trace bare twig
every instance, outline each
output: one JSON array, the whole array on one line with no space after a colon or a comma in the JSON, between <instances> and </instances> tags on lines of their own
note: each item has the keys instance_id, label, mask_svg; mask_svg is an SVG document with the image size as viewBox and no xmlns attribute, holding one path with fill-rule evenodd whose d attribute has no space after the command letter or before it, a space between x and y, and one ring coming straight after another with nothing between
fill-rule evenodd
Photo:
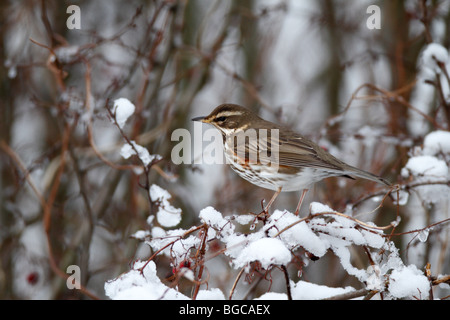
<instances>
[{"instance_id":1,"label":"bare twig","mask_svg":"<svg viewBox=\"0 0 450 320\"><path fill-rule=\"evenodd\" d=\"M292 300L292 296L290 284L290 280L288 272L286 266L282 265L280 266L284 274L287 291L287 294L288 300Z\"/></svg>"},{"instance_id":2,"label":"bare twig","mask_svg":"<svg viewBox=\"0 0 450 320\"><path fill-rule=\"evenodd\" d=\"M372 296L378 292L376 291L375 291L367 289L359 289L361 290L357 290L351 291L347 293L337 295L323 299L324 300L348 300L357 298L361 297L365 297L369 294L372 294Z\"/></svg>"},{"instance_id":3,"label":"bare twig","mask_svg":"<svg viewBox=\"0 0 450 320\"><path fill-rule=\"evenodd\" d=\"M196 264L200 264L200 265L197 277L197 282L194 291L193 296L193 300L195 300L199 291L203 274L204 266L204 258L206 250L206 242L208 234L208 228L206 224L205 223L203 230L203 234L202 243L200 247L198 249L194 259L195 259L196 263Z\"/></svg>"},{"instance_id":4,"label":"bare twig","mask_svg":"<svg viewBox=\"0 0 450 320\"><path fill-rule=\"evenodd\" d=\"M237 284L245 270L245 267L243 267L239 272L236 278L230 291L228 299L231 300L232 300L232 297L236 288Z\"/></svg>"}]
</instances>

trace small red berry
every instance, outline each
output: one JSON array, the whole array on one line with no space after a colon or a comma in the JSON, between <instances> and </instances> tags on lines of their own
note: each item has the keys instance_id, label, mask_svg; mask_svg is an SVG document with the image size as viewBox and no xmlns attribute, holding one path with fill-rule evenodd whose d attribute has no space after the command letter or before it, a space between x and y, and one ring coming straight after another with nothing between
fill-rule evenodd
<instances>
[{"instance_id":1,"label":"small red berry","mask_svg":"<svg viewBox=\"0 0 450 320\"><path fill-rule=\"evenodd\" d=\"M28 274L26 278L27 282L31 285L35 285L38 282L39 278L39 274L36 272L32 272Z\"/></svg>"},{"instance_id":2,"label":"small red berry","mask_svg":"<svg viewBox=\"0 0 450 320\"><path fill-rule=\"evenodd\" d=\"M185 260L183 261L179 264L179 268L190 268L191 264L191 262L189 260Z\"/></svg>"}]
</instances>

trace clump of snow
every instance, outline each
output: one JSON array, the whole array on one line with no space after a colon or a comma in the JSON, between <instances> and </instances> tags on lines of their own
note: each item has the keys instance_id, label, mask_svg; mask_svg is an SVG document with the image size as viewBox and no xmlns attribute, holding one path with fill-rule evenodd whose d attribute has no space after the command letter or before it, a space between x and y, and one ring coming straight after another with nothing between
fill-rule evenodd
<instances>
[{"instance_id":1,"label":"clump of snow","mask_svg":"<svg viewBox=\"0 0 450 320\"><path fill-rule=\"evenodd\" d=\"M181 222L181 209L173 207L169 202L171 196L169 192L162 188L157 185L153 184L149 190L150 197L152 201L158 203L158 211L156 216L158 223L164 227L173 227L177 225Z\"/></svg>"},{"instance_id":2,"label":"clump of snow","mask_svg":"<svg viewBox=\"0 0 450 320\"><path fill-rule=\"evenodd\" d=\"M146 148L139 145L134 141L130 141L131 143L132 144L127 143L121 148L120 155L125 159L127 159L133 155L137 154L139 158L145 166L147 166L155 159L159 160L162 157L159 155L151 155L147 149Z\"/></svg>"},{"instance_id":3,"label":"clump of snow","mask_svg":"<svg viewBox=\"0 0 450 320\"><path fill-rule=\"evenodd\" d=\"M273 237L281 231L290 226L292 226L279 234L279 237L289 249L293 249L296 247L301 246L306 250L318 257L320 257L324 255L329 247L328 243L321 240L310 228L305 221L299 222L300 218L292 213L284 211L275 210L271 216L269 222L265 228L268 232L269 235Z\"/></svg>"},{"instance_id":4,"label":"clump of snow","mask_svg":"<svg viewBox=\"0 0 450 320\"><path fill-rule=\"evenodd\" d=\"M292 298L296 300L315 300L328 298L339 295L351 292L355 290L354 288L349 286L344 288L335 288L316 284L300 280L292 286Z\"/></svg>"},{"instance_id":5,"label":"clump of snow","mask_svg":"<svg viewBox=\"0 0 450 320\"><path fill-rule=\"evenodd\" d=\"M401 173L404 178L408 178L412 177L416 180L420 181L429 182L443 180L448 178L449 174L448 166L445 160L450 156L450 132L438 130L430 133L424 138L423 148L415 148L413 151L413 156L409 159L404 168L402 168Z\"/></svg>"},{"instance_id":6,"label":"clump of snow","mask_svg":"<svg viewBox=\"0 0 450 320\"><path fill-rule=\"evenodd\" d=\"M106 282L104 288L107 296L114 300L189 300L190 298L182 294L175 289L169 287L162 283L156 273L156 266L154 262L150 261L141 272L140 268L144 267L146 261L136 261L134 264L133 269L121 275L115 279ZM199 290L197 297L197 300L225 300L225 296L221 290L217 288Z\"/></svg>"},{"instance_id":7,"label":"clump of snow","mask_svg":"<svg viewBox=\"0 0 450 320\"><path fill-rule=\"evenodd\" d=\"M147 230L138 230L138 231L131 235L131 237L136 239L139 240L143 241L148 237L150 236L150 232Z\"/></svg>"},{"instance_id":8,"label":"clump of snow","mask_svg":"<svg viewBox=\"0 0 450 320\"><path fill-rule=\"evenodd\" d=\"M411 188L409 194L408 207L403 214L406 218L403 227L407 230L418 230L405 238L411 237L410 240L406 239L409 261L420 267L427 261L433 265L439 264L438 258L429 258L425 261L425 257L437 257L446 248L439 244L430 245L429 236L432 229L430 225L448 218L449 199L450 189L448 182L450 178L449 170L450 152L450 132L438 130L427 134L424 138L422 147L416 146L410 152L411 157L402 169L401 174ZM392 283L393 298L408 297L424 298L428 296L428 292L422 291L425 282L423 275L417 279L422 279L423 283L422 287L418 284L421 294L414 288L402 288L411 294L401 293L400 289L407 281L401 281L403 274L412 273L411 269L399 264L392 268L394 279L401 279Z\"/></svg>"},{"instance_id":9,"label":"clump of snow","mask_svg":"<svg viewBox=\"0 0 450 320\"><path fill-rule=\"evenodd\" d=\"M129 117L134 114L135 110L135 108L134 104L129 101L128 99L124 98L119 98L114 101L113 108L112 112L115 118L115 120L118 126L122 129Z\"/></svg>"},{"instance_id":10,"label":"clump of snow","mask_svg":"<svg viewBox=\"0 0 450 320\"><path fill-rule=\"evenodd\" d=\"M241 253L234 261L235 266L239 268L249 265L250 262L259 261L261 264L262 268L267 269L271 265L286 265L291 259L291 253L285 246L281 240L274 238L261 238L251 243L243 249Z\"/></svg>"},{"instance_id":11,"label":"clump of snow","mask_svg":"<svg viewBox=\"0 0 450 320\"><path fill-rule=\"evenodd\" d=\"M411 175L418 177L425 177L428 179L447 177L448 173L448 167L444 160L440 160L432 156L424 155L410 158L405 166L401 171L402 176L405 178L409 177Z\"/></svg>"},{"instance_id":12,"label":"clump of snow","mask_svg":"<svg viewBox=\"0 0 450 320\"><path fill-rule=\"evenodd\" d=\"M133 269L115 279L105 283L105 294L112 299L117 300L162 300L185 299L189 299L188 297L182 294L173 288L168 287L162 283L156 273L156 265L152 260L147 264L142 272L138 269L143 267L146 262L144 261L136 261Z\"/></svg>"},{"instance_id":13,"label":"clump of snow","mask_svg":"<svg viewBox=\"0 0 450 320\"><path fill-rule=\"evenodd\" d=\"M185 235L189 230L180 229L168 230L167 231L160 227L153 227L151 231L152 239L146 242L155 251L161 250L160 254L164 254L174 260L172 264L173 267L177 266L180 262L184 260L190 248L194 248L198 247L201 243L201 239L195 235L185 236ZM161 249L166 248L163 250Z\"/></svg>"},{"instance_id":14,"label":"clump of snow","mask_svg":"<svg viewBox=\"0 0 450 320\"><path fill-rule=\"evenodd\" d=\"M369 266L366 271L367 275L365 280L366 286L367 289L372 290L377 290L382 291L384 286L385 279L384 275L382 275L381 269L379 265L375 265L373 266Z\"/></svg>"},{"instance_id":15,"label":"clump of snow","mask_svg":"<svg viewBox=\"0 0 450 320\"><path fill-rule=\"evenodd\" d=\"M407 191L403 190L398 190L398 194L397 191L394 195L394 204L397 204L401 206L405 206L408 202L409 198L409 194Z\"/></svg>"},{"instance_id":16,"label":"clump of snow","mask_svg":"<svg viewBox=\"0 0 450 320\"><path fill-rule=\"evenodd\" d=\"M199 216L201 220L201 221L206 223L210 226L218 230L222 230L222 236L224 236L228 231L224 231L229 229L229 232L234 232L234 227L230 222L230 221L224 218L221 213L212 207L208 206L200 211Z\"/></svg>"},{"instance_id":17,"label":"clump of snow","mask_svg":"<svg viewBox=\"0 0 450 320\"><path fill-rule=\"evenodd\" d=\"M391 295L395 298L414 298L427 299L429 295L430 284L426 276L414 265L409 265L409 266L398 269L393 270L389 280L389 286L388 288Z\"/></svg>"},{"instance_id":18,"label":"clump of snow","mask_svg":"<svg viewBox=\"0 0 450 320\"><path fill-rule=\"evenodd\" d=\"M265 293L259 297L254 299L255 300L288 300L288 298L286 294L284 293L268 292L266 293Z\"/></svg>"},{"instance_id":19,"label":"clump of snow","mask_svg":"<svg viewBox=\"0 0 450 320\"><path fill-rule=\"evenodd\" d=\"M244 215L235 215L234 218L236 222L242 225L246 225L253 221L256 218L252 215L248 215L242 214Z\"/></svg>"},{"instance_id":20,"label":"clump of snow","mask_svg":"<svg viewBox=\"0 0 450 320\"><path fill-rule=\"evenodd\" d=\"M75 60L79 58L80 48L79 46L73 45L71 46L62 46L58 47L53 50L56 57L61 63L66 64L74 62Z\"/></svg>"},{"instance_id":21,"label":"clump of snow","mask_svg":"<svg viewBox=\"0 0 450 320\"><path fill-rule=\"evenodd\" d=\"M159 160L162 157L159 155L151 155L148 150L144 147L138 144L134 141L129 141L122 147L120 151L120 155L125 159L127 159L134 155L137 155L143 164L147 166L155 159ZM121 130L128 119L135 111L135 106L128 99L124 98L115 99L112 111L112 113L114 116L113 122L114 120L119 127Z\"/></svg>"},{"instance_id":22,"label":"clump of snow","mask_svg":"<svg viewBox=\"0 0 450 320\"><path fill-rule=\"evenodd\" d=\"M312 202L310 205L310 210L311 214L314 214L328 212L333 212L335 211L328 206L324 204L317 202Z\"/></svg>"},{"instance_id":23,"label":"clump of snow","mask_svg":"<svg viewBox=\"0 0 450 320\"><path fill-rule=\"evenodd\" d=\"M198 300L225 300L225 297L223 293L220 289L216 288L210 288L212 289L203 290L199 290L199 291L196 298Z\"/></svg>"},{"instance_id":24,"label":"clump of snow","mask_svg":"<svg viewBox=\"0 0 450 320\"><path fill-rule=\"evenodd\" d=\"M369 230L361 229L360 231L365 241L361 244L364 244L372 248L379 249L381 249L386 242L383 232L379 230Z\"/></svg>"},{"instance_id":25,"label":"clump of snow","mask_svg":"<svg viewBox=\"0 0 450 320\"><path fill-rule=\"evenodd\" d=\"M351 253L349 247L343 245L342 241L338 240L332 247L333 252L339 259L342 266L347 273L354 276L360 280L362 282L366 280L367 276L367 272L363 269L359 269L353 266L351 262Z\"/></svg>"},{"instance_id":26,"label":"clump of snow","mask_svg":"<svg viewBox=\"0 0 450 320\"><path fill-rule=\"evenodd\" d=\"M425 136L423 146L423 154L426 155L435 156L441 154L450 154L450 132L446 131L439 130L430 133Z\"/></svg>"},{"instance_id":27,"label":"clump of snow","mask_svg":"<svg viewBox=\"0 0 450 320\"><path fill-rule=\"evenodd\" d=\"M449 55L447 49L440 44L436 43L430 43L424 50L421 57L421 61L424 67L435 73L439 74L441 71L439 66L437 65L436 60L444 64L446 64L449 60Z\"/></svg>"}]
</instances>

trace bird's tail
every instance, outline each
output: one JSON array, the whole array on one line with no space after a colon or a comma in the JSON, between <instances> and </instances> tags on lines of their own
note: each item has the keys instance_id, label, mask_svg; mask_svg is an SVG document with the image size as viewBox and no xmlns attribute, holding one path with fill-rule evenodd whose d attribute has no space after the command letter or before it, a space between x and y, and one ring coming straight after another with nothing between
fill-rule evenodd
<instances>
[{"instance_id":1,"label":"bird's tail","mask_svg":"<svg viewBox=\"0 0 450 320\"><path fill-rule=\"evenodd\" d=\"M361 178L377 182L383 184L387 186L393 186L390 182L385 179L381 177L366 171L356 168L357 167L348 166L349 168L348 173L349 175L353 175Z\"/></svg>"}]
</instances>

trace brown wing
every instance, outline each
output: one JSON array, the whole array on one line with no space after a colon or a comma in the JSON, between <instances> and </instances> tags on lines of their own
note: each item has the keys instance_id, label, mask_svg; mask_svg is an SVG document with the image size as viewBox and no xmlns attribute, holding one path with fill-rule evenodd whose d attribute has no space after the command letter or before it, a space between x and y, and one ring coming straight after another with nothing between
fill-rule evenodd
<instances>
[{"instance_id":1,"label":"brown wing","mask_svg":"<svg viewBox=\"0 0 450 320\"><path fill-rule=\"evenodd\" d=\"M340 161L311 141L292 131L280 131L279 144L279 164L281 165L297 167L315 167L336 170L340 170L344 169L339 164Z\"/></svg>"},{"instance_id":2,"label":"brown wing","mask_svg":"<svg viewBox=\"0 0 450 320\"><path fill-rule=\"evenodd\" d=\"M331 170L340 175L353 179L350 175L354 175L366 179L382 183L389 186L389 182L373 174L346 164L329 153L310 140L288 129L279 127L274 125L270 129L278 129L277 131L265 130L256 130L257 134L257 140L254 134L250 135L251 137L242 149L241 144L241 153L244 149L245 155L241 160L252 161L257 157L258 161L269 165L272 163L290 170L288 167L301 168L319 168ZM271 126L265 125L266 128ZM235 152L237 150L235 145Z\"/></svg>"},{"instance_id":3,"label":"brown wing","mask_svg":"<svg viewBox=\"0 0 450 320\"><path fill-rule=\"evenodd\" d=\"M234 152L247 161L255 160L257 156L258 162L275 163L282 166L301 167L316 167L334 170L343 170L339 160L335 158L313 142L292 131L287 129L271 128L278 131L259 129L253 132L248 130L239 134L234 135L234 139L240 138L234 142Z\"/></svg>"}]
</instances>

